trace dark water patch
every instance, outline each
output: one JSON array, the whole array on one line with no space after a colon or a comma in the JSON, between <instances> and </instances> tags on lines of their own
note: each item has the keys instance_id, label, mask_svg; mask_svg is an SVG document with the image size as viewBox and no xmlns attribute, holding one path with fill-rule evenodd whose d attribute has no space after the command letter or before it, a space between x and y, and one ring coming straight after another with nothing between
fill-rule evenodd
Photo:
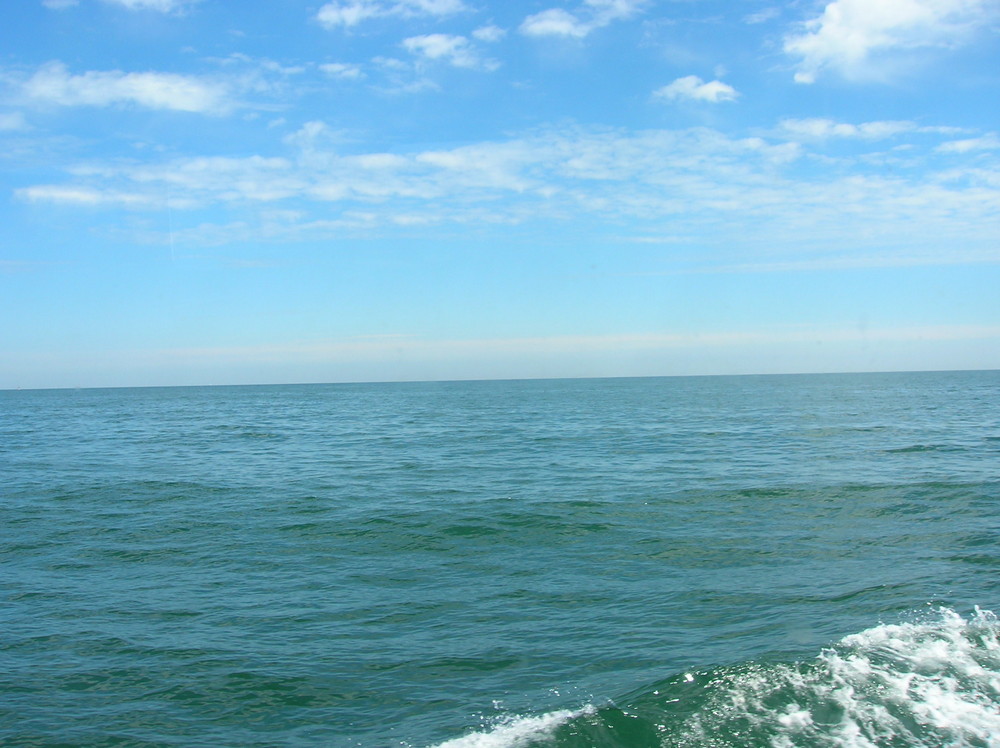
<instances>
[{"instance_id":1,"label":"dark water patch","mask_svg":"<svg viewBox=\"0 0 1000 748\"><path fill-rule=\"evenodd\" d=\"M988 567L1000 567L1000 552L989 554L966 554L950 556L948 560L972 565Z\"/></svg>"},{"instance_id":2,"label":"dark water patch","mask_svg":"<svg viewBox=\"0 0 1000 748\"><path fill-rule=\"evenodd\" d=\"M915 454L933 452L955 452L964 451L966 448L959 445L949 444L915 444L902 447L886 449L886 454Z\"/></svg>"}]
</instances>

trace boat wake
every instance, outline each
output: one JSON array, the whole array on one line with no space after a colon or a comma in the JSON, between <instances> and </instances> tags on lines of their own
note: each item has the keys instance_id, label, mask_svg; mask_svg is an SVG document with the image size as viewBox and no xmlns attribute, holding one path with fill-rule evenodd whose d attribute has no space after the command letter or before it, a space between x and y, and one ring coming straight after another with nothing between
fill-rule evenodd
<instances>
[{"instance_id":1,"label":"boat wake","mask_svg":"<svg viewBox=\"0 0 1000 748\"><path fill-rule=\"evenodd\" d=\"M1000 623L992 612L977 609L968 619L949 609L912 622L881 625L846 637L811 661L793 663L755 662L678 675L638 691L616 703L530 717L510 717L486 730L445 742L437 748L646 747L711 747L734 746L873 748L877 746L957 746L1000 748Z\"/></svg>"}]
</instances>

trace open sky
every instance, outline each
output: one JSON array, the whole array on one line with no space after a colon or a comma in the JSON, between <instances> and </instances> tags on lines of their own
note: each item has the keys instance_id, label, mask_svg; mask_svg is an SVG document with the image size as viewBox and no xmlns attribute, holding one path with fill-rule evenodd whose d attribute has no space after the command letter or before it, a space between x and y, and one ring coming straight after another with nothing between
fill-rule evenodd
<instances>
[{"instance_id":1,"label":"open sky","mask_svg":"<svg viewBox=\"0 0 1000 748\"><path fill-rule=\"evenodd\" d=\"M1000 0L18 0L5 4L0 33L0 388L35 387L1000 368Z\"/></svg>"}]
</instances>

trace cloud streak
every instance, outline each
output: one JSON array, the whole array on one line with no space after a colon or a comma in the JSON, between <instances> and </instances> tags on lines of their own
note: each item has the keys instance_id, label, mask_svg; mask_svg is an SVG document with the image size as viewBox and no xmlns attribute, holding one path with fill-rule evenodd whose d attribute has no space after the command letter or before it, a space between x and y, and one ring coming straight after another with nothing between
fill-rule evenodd
<instances>
[{"instance_id":1,"label":"cloud streak","mask_svg":"<svg viewBox=\"0 0 1000 748\"><path fill-rule=\"evenodd\" d=\"M981 137L949 141L938 146L937 151L942 153L961 154L977 151L983 151L996 150L1000 149L1000 138L994 132Z\"/></svg>"},{"instance_id":2,"label":"cloud streak","mask_svg":"<svg viewBox=\"0 0 1000 748\"><path fill-rule=\"evenodd\" d=\"M842 123L823 118L808 118L804 119L785 119L780 122L780 130L793 137L804 137L817 139L832 138L857 138L875 140L890 137L919 129L915 123L907 121L875 121L858 124Z\"/></svg>"},{"instance_id":3,"label":"cloud streak","mask_svg":"<svg viewBox=\"0 0 1000 748\"><path fill-rule=\"evenodd\" d=\"M28 101L47 105L104 107L114 105L132 105L152 109L198 113L219 114L229 111L234 105L227 87L219 81L209 78L158 72L127 73L118 70L106 71L88 71L81 74L72 74L62 62L51 62L44 65L22 84L21 93Z\"/></svg>"}]
</instances>

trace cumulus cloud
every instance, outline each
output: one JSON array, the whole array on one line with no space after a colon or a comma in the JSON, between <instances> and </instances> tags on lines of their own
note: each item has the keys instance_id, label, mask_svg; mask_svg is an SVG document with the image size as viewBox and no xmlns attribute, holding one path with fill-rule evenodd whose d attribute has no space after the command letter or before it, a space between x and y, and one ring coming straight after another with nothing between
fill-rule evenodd
<instances>
[{"instance_id":1,"label":"cumulus cloud","mask_svg":"<svg viewBox=\"0 0 1000 748\"><path fill-rule=\"evenodd\" d=\"M680 78L654 92L655 97L671 100L685 99L715 103L725 101L733 101L739 96L738 92L732 87L717 80L705 82L698 76L693 75Z\"/></svg>"},{"instance_id":2,"label":"cumulus cloud","mask_svg":"<svg viewBox=\"0 0 1000 748\"><path fill-rule=\"evenodd\" d=\"M613 22L635 16L646 4L646 0L586 0L573 14L561 8L548 9L526 17L520 27L521 33L530 36L558 36L582 39L595 30L608 25Z\"/></svg>"},{"instance_id":3,"label":"cumulus cloud","mask_svg":"<svg viewBox=\"0 0 1000 748\"><path fill-rule=\"evenodd\" d=\"M430 34L408 38L403 41L403 47L408 51L424 60L443 61L455 67L473 69L494 69L499 65L495 61L482 59L466 37L446 34Z\"/></svg>"},{"instance_id":4,"label":"cumulus cloud","mask_svg":"<svg viewBox=\"0 0 1000 748\"><path fill-rule=\"evenodd\" d=\"M823 138L836 137L873 139L881 139L917 129L916 125L912 122L906 121L875 121L858 124L839 123L829 119L819 118L809 118L805 119L784 119L779 123L780 130L794 137Z\"/></svg>"},{"instance_id":5,"label":"cumulus cloud","mask_svg":"<svg viewBox=\"0 0 1000 748\"><path fill-rule=\"evenodd\" d=\"M467 6L460 0L334 0L322 6L317 13L316 18L325 28L353 27L368 19L393 16L408 17L421 15L436 16L446 16L467 10Z\"/></svg>"},{"instance_id":6,"label":"cumulus cloud","mask_svg":"<svg viewBox=\"0 0 1000 748\"><path fill-rule=\"evenodd\" d=\"M972 28L983 23L991 12L991 0L834 0L827 4L821 15L802 24L802 33L791 35L784 39L784 51L799 60L794 80L801 83L813 83L822 71L830 69L852 78L872 73L873 56L890 51L951 44L961 39Z\"/></svg>"},{"instance_id":7,"label":"cumulus cloud","mask_svg":"<svg viewBox=\"0 0 1000 748\"><path fill-rule=\"evenodd\" d=\"M43 66L23 84L22 93L32 101L63 106L107 106L117 104L131 104L153 109L206 113L222 113L232 106L226 86L210 79L159 72L127 73L120 71L90 71L77 75L69 73L65 65L59 62L52 62Z\"/></svg>"}]
</instances>

